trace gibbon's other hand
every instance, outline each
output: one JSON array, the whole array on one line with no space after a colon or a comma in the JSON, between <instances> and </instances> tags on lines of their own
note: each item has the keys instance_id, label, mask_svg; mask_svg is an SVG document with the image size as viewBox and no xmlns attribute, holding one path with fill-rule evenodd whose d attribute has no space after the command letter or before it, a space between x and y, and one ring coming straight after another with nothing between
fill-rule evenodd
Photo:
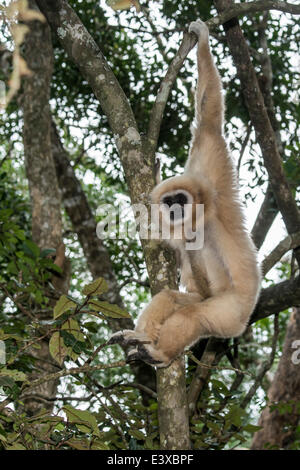
<instances>
[{"instance_id":1,"label":"gibbon's other hand","mask_svg":"<svg viewBox=\"0 0 300 470\"><path fill-rule=\"evenodd\" d=\"M189 26L189 33L194 33L198 37L199 42L200 40L207 41L209 36L209 31L206 25L202 20L198 19L198 20L191 22Z\"/></svg>"}]
</instances>

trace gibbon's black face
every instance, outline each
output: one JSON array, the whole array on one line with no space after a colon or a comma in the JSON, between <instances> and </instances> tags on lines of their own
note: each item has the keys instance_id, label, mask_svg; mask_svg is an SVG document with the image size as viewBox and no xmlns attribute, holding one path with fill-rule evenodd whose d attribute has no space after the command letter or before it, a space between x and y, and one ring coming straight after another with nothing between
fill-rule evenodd
<instances>
[{"instance_id":1,"label":"gibbon's black face","mask_svg":"<svg viewBox=\"0 0 300 470\"><path fill-rule=\"evenodd\" d=\"M170 194L170 193L164 196L161 200L162 204L167 205L170 210L169 214L170 216L170 220L172 221L182 219L184 218L184 206L188 203L188 199L187 195L182 192L178 192L176 193Z\"/></svg>"}]
</instances>

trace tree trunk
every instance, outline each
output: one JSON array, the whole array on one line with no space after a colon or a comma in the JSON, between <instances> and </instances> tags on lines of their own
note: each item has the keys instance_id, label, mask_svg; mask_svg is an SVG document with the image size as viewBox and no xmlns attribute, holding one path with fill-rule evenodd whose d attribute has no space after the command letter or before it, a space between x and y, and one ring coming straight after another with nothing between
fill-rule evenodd
<instances>
[{"instance_id":1,"label":"tree trunk","mask_svg":"<svg viewBox=\"0 0 300 470\"><path fill-rule=\"evenodd\" d=\"M300 409L299 405L300 399L300 354L296 352L300 347L300 308L296 308L293 312L290 318L288 325L284 343L283 352L273 381L268 392L268 406L263 410L258 424L263 428L255 434L253 440L251 449L256 450L260 449L273 448L287 449L292 448L296 430L300 419ZM273 410L270 406L278 403L284 406L280 411L280 407Z\"/></svg>"},{"instance_id":2,"label":"tree trunk","mask_svg":"<svg viewBox=\"0 0 300 470\"><path fill-rule=\"evenodd\" d=\"M158 411L161 448L167 450L185 450L190 449L189 428L188 406L187 402L185 373L184 360L184 356L175 361L167 368L157 370L158 407Z\"/></svg>"},{"instance_id":3,"label":"tree trunk","mask_svg":"<svg viewBox=\"0 0 300 470\"><path fill-rule=\"evenodd\" d=\"M32 239L41 249L52 248L56 250L56 263L66 272L70 266L65 258L64 247L62 239L61 203L54 164L52 156L50 135L51 125L51 119L49 102L50 96L50 86L53 67L53 55L50 30L46 22L32 21L27 24L30 29L25 38L24 47L24 57L31 74L24 81L23 109L24 119L23 137L26 173L28 179L32 210ZM33 398L32 395L42 395L46 398L55 398L58 382L52 381L35 388L27 399L25 394L22 398L25 404L25 408L29 415L35 415L43 406L50 413L53 406L53 402L48 403L43 400ZM49 352L48 341L41 341L41 350L32 349L31 353L36 359L35 366L37 371L31 374L30 381L45 373L50 373L58 371ZM60 292L66 291L68 283L68 275L60 277L56 276L53 283ZM35 2L30 0L28 4L30 9L37 9ZM47 317L52 318L52 313L50 308Z\"/></svg>"}]
</instances>

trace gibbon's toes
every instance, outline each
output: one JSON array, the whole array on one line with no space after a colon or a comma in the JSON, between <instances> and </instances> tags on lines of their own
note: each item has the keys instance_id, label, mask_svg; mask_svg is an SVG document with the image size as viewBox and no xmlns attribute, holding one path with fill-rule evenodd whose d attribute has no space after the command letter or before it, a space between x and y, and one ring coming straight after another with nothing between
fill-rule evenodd
<instances>
[{"instance_id":1,"label":"gibbon's toes","mask_svg":"<svg viewBox=\"0 0 300 470\"><path fill-rule=\"evenodd\" d=\"M128 353L126 362L130 363L135 361L140 360L147 363L151 365L160 367L164 364L159 360L154 359L144 346L141 344L139 344L137 349L133 349Z\"/></svg>"},{"instance_id":2,"label":"gibbon's toes","mask_svg":"<svg viewBox=\"0 0 300 470\"><path fill-rule=\"evenodd\" d=\"M129 346L136 346L140 344L150 344L151 342L145 335L134 331L135 330L123 330L113 334L110 338L107 344L109 345L114 344L118 344L124 347Z\"/></svg>"},{"instance_id":3,"label":"gibbon's toes","mask_svg":"<svg viewBox=\"0 0 300 470\"><path fill-rule=\"evenodd\" d=\"M132 338L131 334L135 332L132 330L121 330L111 335L110 339L109 339L107 344L110 345L114 344L118 344L122 346L126 346L128 343L129 338Z\"/></svg>"},{"instance_id":4,"label":"gibbon's toes","mask_svg":"<svg viewBox=\"0 0 300 470\"><path fill-rule=\"evenodd\" d=\"M126 363L130 363L139 360L139 353L137 348L130 350L128 354L127 355L126 359Z\"/></svg>"},{"instance_id":5,"label":"gibbon's toes","mask_svg":"<svg viewBox=\"0 0 300 470\"><path fill-rule=\"evenodd\" d=\"M171 361L160 351L155 349L152 345L147 345L139 344L136 349L133 350L128 353L128 361L137 360L141 360L146 363L153 366L160 368L165 367L169 365Z\"/></svg>"},{"instance_id":6,"label":"gibbon's toes","mask_svg":"<svg viewBox=\"0 0 300 470\"><path fill-rule=\"evenodd\" d=\"M121 346L124 340L124 336L122 331L120 331L115 333L110 337L110 338L107 343L109 345L116 344L120 344Z\"/></svg>"},{"instance_id":7,"label":"gibbon's toes","mask_svg":"<svg viewBox=\"0 0 300 470\"><path fill-rule=\"evenodd\" d=\"M208 38L208 29L206 25L202 20L198 19L197 21L194 21L190 23L189 28L189 33L193 33L192 32L197 35L199 39L204 39Z\"/></svg>"}]
</instances>

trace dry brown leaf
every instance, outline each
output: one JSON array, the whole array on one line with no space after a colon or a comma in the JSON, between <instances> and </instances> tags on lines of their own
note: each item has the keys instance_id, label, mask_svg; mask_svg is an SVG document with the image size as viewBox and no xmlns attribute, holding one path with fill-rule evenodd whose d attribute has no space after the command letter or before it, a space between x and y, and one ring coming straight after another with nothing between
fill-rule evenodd
<instances>
[{"instance_id":1,"label":"dry brown leaf","mask_svg":"<svg viewBox=\"0 0 300 470\"><path fill-rule=\"evenodd\" d=\"M107 3L112 9L117 10L123 10L130 9L133 5L138 13L141 9L141 7L138 0L107 0Z\"/></svg>"}]
</instances>

